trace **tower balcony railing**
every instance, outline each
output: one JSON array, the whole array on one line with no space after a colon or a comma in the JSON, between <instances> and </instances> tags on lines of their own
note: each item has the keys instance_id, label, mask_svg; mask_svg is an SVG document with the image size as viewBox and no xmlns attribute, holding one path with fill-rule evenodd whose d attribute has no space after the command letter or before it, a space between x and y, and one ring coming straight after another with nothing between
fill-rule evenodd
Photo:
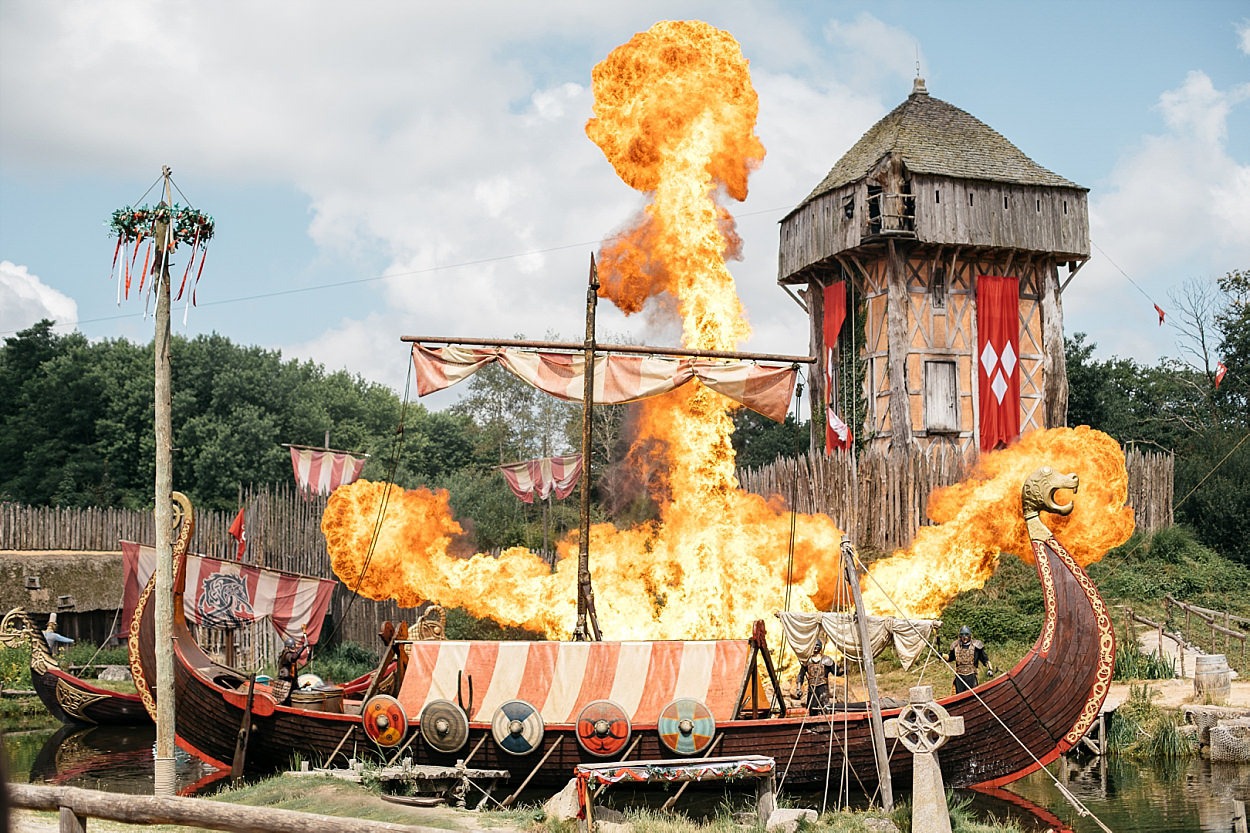
<instances>
[{"instance_id":1,"label":"tower balcony railing","mask_svg":"<svg viewBox=\"0 0 1250 833\"><path fill-rule=\"evenodd\" d=\"M867 216L864 229L864 237L887 236L915 236L915 199L913 194L898 194L886 193L870 189L867 199Z\"/></svg>"}]
</instances>

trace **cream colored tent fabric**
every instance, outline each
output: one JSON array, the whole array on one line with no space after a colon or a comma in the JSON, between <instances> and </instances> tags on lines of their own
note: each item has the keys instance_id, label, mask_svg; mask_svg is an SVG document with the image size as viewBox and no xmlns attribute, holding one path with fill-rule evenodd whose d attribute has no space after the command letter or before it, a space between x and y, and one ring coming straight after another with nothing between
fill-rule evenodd
<instances>
[{"instance_id":1,"label":"cream colored tent fabric","mask_svg":"<svg viewBox=\"0 0 1250 833\"><path fill-rule=\"evenodd\" d=\"M805 659L811 655L815 641L819 637L852 660L860 659L858 634L852 615L843 613L812 613L782 612L777 614L782 624L787 640L800 658ZM888 645L892 645L904 669L908 670L926 647L926 643L942 624L941 620L911 620L892 617L870 617L868 621L869 644L874 657Z\"/></svg>"}]
</instances>

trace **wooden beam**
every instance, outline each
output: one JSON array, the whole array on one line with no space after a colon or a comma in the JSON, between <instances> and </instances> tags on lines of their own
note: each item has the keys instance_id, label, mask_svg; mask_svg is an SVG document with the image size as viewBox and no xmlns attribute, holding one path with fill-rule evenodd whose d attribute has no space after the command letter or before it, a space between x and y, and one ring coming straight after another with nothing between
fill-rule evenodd
<instances>
[{"instance_id":1,"label":"wooden beam","mask_svg":"<svg viewBox=\"0 0 1250 833\"><path fill-rule=\"evenodd\" d=\"M730 351L717 351L631 345L596 345L596 352L603 354L619 353L677 357L738 359L752 361L769 361L810 364L816 361L816 356L810 356ZM586 349L583 343L552 342L509 339L488 339L434 336L402 336L400 340L404 342L454 345L455 344L496 347L515 347L540 350L560 350L572 352L582 352Z\"/></svg>"},{"instance_id":2,"label":"wooden beam","mask_svg":"<svg viewBox=\"0 0 1250 833\"><path fill-rule=\"evenodd\" d=\"M67 815L80 819L97 818L137 825L165 824L249 833L320 833L331 830L341 833L410 833L414 828L405 825L221 802L207 799L160 796L126 795L69 787L58 787L10 783L6 786L12 807L31 810L59 812L63 822Z\"/></svg>"}]
</instances>

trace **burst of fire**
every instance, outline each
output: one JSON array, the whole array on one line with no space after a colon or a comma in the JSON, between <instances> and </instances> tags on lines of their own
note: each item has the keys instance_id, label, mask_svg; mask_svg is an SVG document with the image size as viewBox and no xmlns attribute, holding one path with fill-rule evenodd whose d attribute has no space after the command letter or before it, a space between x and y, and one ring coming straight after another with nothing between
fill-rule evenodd
<instances>
[{"instance_id":1,"label":"burst of fire","mask_svg":"<svg viewBox=\"0 0 1250 833\"><path fill-rule=\"evenodd\" d=\"M1123 453L1116 441L1104 433L1084 427L1075 429L1062 428L1031 432L1010 448L983 455L972 473L962 482L936 492L929 498L928 515L936 524L920 528L910 548L873 564L864 585L864 604L872 614L935 617L958 593L983 586L997 567L999 553L1011 553L1031 562L1032 555L1021 511L1020 489L1026 478L1042 466L1080 477L1073 512L1065 517L1047 514L1042 518L1081 567L1100 559L1108 550L1126 541L1135 527L1132 509L1126 506L1127 480ZM1062 502L1069 500L1063 492L1057 498Z\"/></svg>"},{"instance_id":2,"label":"burst of fire","mask_svg":"<svg viewBox=\"0 0 1250 833\"><path fill-rule=\"evenodd\" d=\"M638 222L600 255L601 294L629 313L659 306L680 317L684 347L732 351L750 332L725 259L735 257L740 242L720 198L745 199L748 175L765 155L754 129L758 103L742 53L733 37L701 22L661 22L617 49L594 69L595 112L586 129L625 182L651 197ZM629 530L602 523L591 528L591 564L600 626L611 639L745 637L752 621L781 608L824 609L844 595L838 554L841 532L826 515L790 515L782 504L740 491L736 480L730 400L694 385L644 403L638 443L662 449L666 466L658 521ZM560 541L555 570L524 548L460 558L461 528L452 516L446 494L359 481L333 493L322 523L335 572L344 582L370 598L394 598L406 606L430 599L508 624L528 626L553 638L567 638L575 620L577 540ZM958 592L986 581L999 551L1025 552L1018 494L1024 476L1041 465L1083 474L1098 460L1114 470L1109 447L1114 447L1120 478L1117 507L1123 507L1123 457L1105 434L1061 431L1032 434L1010 451L984 456L978 478L944 492L932 505L939 526L924 528L913 549L877 563L865 589L875 611L899 615L880 592L883 587L909 615L930 615ZM1095 500L1075 513L1055 529L1097 528ZM1067 544L1075 554L1106 551L1090 531L1088 542Z\"/></svg>"}]
</instances>

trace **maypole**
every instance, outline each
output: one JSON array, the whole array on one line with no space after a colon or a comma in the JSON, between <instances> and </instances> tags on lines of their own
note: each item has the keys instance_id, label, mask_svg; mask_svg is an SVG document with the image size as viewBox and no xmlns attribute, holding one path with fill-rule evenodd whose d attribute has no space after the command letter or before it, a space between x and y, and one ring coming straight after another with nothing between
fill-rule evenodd
<instances>
[{"instance_id":1,"label":"maypole","mask_svg":"<svg viewBox=\"0 0 1250 833\"><path fill-rule=\"evenodd\" d=\"M171 418L170 313L172 300L169 258L180 242L190 243L191 253L177 297L181 298L198 252L203 270L204 246L213 234L213 220L192 209L179 206L173 202L171 168L162 166L162 200L156 207L122 208L113 214L111 229L118 239L114 257L114 269L121 253L121 271L118 276L128 298L131 282L131 270L146 239L147 245L139 278L139 291L143 290L151 263L151 291L156 294L154 350L155 444L155 467L154 510L156 562L155 581L156 705L156 733L154 795L173 795L175 783L174 753L176 732L172 638L173 598L172 422ZM126 257L132 243L134 253Z\"/></svg>"}]
</instances>

